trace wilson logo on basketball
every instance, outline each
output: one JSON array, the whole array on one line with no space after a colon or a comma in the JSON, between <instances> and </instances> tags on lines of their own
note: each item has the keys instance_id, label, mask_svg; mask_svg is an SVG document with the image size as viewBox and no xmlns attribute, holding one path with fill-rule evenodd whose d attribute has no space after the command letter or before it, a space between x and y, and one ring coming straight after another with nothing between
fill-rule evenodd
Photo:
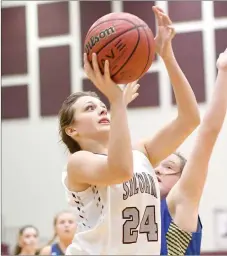
<instances>
[{"instance_id":1,"label":"wilson logo on basketball","mask_svg":"<svg viewBox=\"0 0 227 256\"><path fill-rule=\"evenodd\" d=\"M98 35L94 36L91 37L85 47L85 50L88 55L91 49L92 51L92 49L101 39L106 38L111 35L115 33L116 31L114 27L110 27L100 32Z\"/></svg>"}]
</instances>

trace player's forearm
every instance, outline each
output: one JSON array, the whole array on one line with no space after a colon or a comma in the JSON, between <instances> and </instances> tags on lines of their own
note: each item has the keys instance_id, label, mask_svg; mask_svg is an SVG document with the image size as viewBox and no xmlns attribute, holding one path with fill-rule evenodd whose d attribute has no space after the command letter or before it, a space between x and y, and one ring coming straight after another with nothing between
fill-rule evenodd
<instances>
[{"instance_id":1,"label":"player's forearm","mask_svg":"<svg viewBox=\"0 0 227 256\"><path fill-rule=\"evenodd\" d=\"M226 87L227 81L227 71L221 70L219 70L218 73L215 84L214 89L214 91L211 102L209 105L209 109L206 113L202 122L203 124L208 126L211 131L219 133L225 118L227 107L227 85Z\"/></svg>"},{"instance_id":2,"label":"player's forearm","mask_svg":"<svg viewBox=\"0 0 227 256\"><path fill-rule=\"evenodd\" d=\"M184 120L184 122L188 124L189 125L196 126L198 125L200 121L200 117L197 102L193 91L186 77L179 66L172 50L171 49L171 53L167 59L164 59L164 61L173 89L178 109L178 117Z\"/></svg>"},{"instance_id":3,"label":"player's forearm","mask_svg":"<svg viewBox=\"0 0 227 256\"><path fill-rule=\"evenodd\" d=\"M108 153L108 161L110 169L116 172L122 173L122 175L127 175L131 176L133 172L133 161L131 141L129 129L128 127L127 110L124 102L120 98L120 100L111 104L111 125L109 142Z\"/></svg>"},{"instance_id":4,"label":"player's forearm","mask_svg":"<svg viewBox=\"0 0 227 256\"><path fill-rule=\"evenodd\" d=\"M215 144L224 121L227 109L227 71L223 71L219 70L214 87L214 92L210 103L201 124L199 128L195 146L188 160L183 172L179 183L173 189L177 195L177 199L174 201L181 202L186 204L190 204L194 209L197 209L201 198L208 170L208 164Z\"/></svg>"}]
</instances>

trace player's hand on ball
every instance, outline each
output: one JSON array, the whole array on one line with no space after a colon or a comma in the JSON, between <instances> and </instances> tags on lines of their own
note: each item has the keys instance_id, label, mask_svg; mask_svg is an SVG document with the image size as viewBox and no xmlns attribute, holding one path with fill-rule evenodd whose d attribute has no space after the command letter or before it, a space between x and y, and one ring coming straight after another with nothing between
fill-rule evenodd
<instances>
[{"instance_id":1,"label":"player's hand on ball","mask_svg":"<svg viewBox=\"0 0 227 256\"><path fill-rule=\"evenodd\" d=\"M173 53L172 48L172 39L174 38L175 34L175 29L170 25L172 25L172 21L170 20L169 16L165 14L161 8L154 6L152 8L156 18L158 26L158 30L157 34L155 38L155 45L156 51L164 60L167 59L172 56Z\"/></svg>"},{"instance_id":2,"label":"player's hand on ball","mask_svg":"<svg viewBox=\"0 0 227 256\"><path fill-rule=\"evenodd\" d=\"M99 67L97 59L97 56L94 52L92 55L92 63L93 69L91 66L87 58L87 54L85 52L84 57L84 70L88 77L97 88L107 97L111 104L112 103L119 99L123 99L123 92L117 84L111 79L110 75L109 66L109 62L105 60L104 72L103 76L102 74Z\"/></svg>"},{"instance_id":3,"label":"player's hand on ball","mask_svg":"<svg viewBox=\"0 0 227 256\"><path fill-rule=\"evenodd\" d=\"M131 102L138 97L139 93L137 93L138 90L140 86L137 82L137 81L130 83L126 85L123 91L124 97L124 101L126 105L126 106Z\"/></svg>"},{"instance_id":4,"label":"player's hand on ball","mask_svg":"<svg viewBox=\"0 0 227 256\"><path fill-rule=\"evenodd\" d=\"M227 47L226 50L222 53L220 54L216 64L218 69L221 70L223 70L227 72Z\"/></svg>"}]
</instances>

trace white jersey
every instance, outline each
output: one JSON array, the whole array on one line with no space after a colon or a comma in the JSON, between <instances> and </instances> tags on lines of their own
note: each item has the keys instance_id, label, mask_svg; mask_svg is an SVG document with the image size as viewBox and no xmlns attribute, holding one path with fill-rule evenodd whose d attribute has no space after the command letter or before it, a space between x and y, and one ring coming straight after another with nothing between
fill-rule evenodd
<instances>
[{"instance_id":1,"label":"white jersey","mask_svg":"<svg viewBox=\"0 0 227 256\"><path fill-rule=\"evenodd\" d=\"M63 181L69 203L75 211L77 219L77 231L74 237L72 244L67 248L66 255L131 255L160 255L161 231L160 208L160 196L159 185L154 171L149 161L145 155L138 151L133 151L133 159L134 175L132 179L123 183L105 187L99 186L91 186L83 192L77 192L69 191L64 183L67 176L67 171L63 172ZM106 157L101 154L100 157Z\"/></svg>"}]
</instances>

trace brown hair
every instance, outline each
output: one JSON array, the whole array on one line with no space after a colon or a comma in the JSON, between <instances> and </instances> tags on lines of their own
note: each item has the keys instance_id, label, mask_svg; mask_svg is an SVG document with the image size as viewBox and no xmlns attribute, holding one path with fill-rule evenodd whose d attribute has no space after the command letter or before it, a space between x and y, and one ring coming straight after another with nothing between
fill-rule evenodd
<instances>
[{"instance_id":1,"label":"brown hair","mask_svg":"<svg viewBox=\"0 0 227 256\"><path fill-rule=\"evenodd\" d=\"M24 231L28 228L34 228L32 229L36 230L38 236L39 232L38 230L35 226L31 225L26 225L20 228L18 233L19 237L18 238L22 235L23 235ZM20 243L17 243L14 250L14 255L18 255L21 253L22 247L18 244Z\"/></svg>"},{"instance_id":2,"label":"brown hair","mask_svg":"<svg viewBox=\"0 0 227 256\"><path fill-rule=\"evenodd\" d=\"M187 159L179 152L175 152L174 154L179 157L181 163L180 167L180 171L182 172L187 162Z\"/></svg>"},{"instance_id":3,"label":"brown hair","mask_svg":"<svg viewBox=\"0 0 227 256\"><path fill-rule=\"evenodd\" d=\"M81 97L85 96L89 96L93 97L98 98L97 94L94 92L87 91L89 92L80 92L74 93L67 97L67 98L63 103L61 108L59 112L59 131L61 138L61 139L71 153L81 150L81 148L79 144L72 138L68 135L66 134L65 130L69 125L73 123L74 113L74 111L72 107L75 102Z\"/></svg>"},{"instance_id":4,"label":"brown hair","mask_svg":"<svg viewBox=\"0 0 227 256\"><path fill-rule=\"evenodd\" d=\"M66 210L62 211L56 214L54 218L53 223L54 228L55 228L59 217L63 214L66 213L72 213L73 215L73 212L69 210ZM57 234L56 231L55 231L52 238L49 240L46 246L48 246L52 245L56 238L57 238Z\"/></svg>"}]
</instances>

